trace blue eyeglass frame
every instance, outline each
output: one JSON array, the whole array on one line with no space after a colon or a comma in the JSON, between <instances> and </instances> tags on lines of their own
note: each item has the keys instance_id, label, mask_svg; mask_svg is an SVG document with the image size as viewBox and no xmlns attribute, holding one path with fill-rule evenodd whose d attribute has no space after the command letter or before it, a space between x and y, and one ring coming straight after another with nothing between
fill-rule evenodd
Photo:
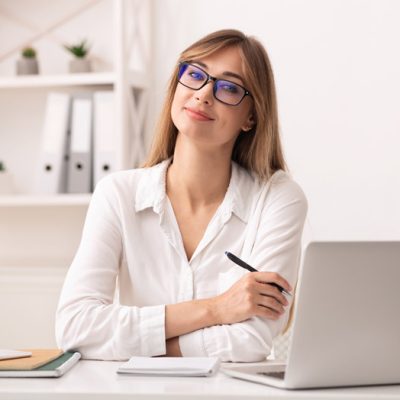
<instances>
[{"instance_id":1,"label":"blue eyeglass frame","mask_svg":"<svg viewBox=\"0 0 400 400\"><path fill-rule=\"evenodd\" d=\"M189 62L180 62L178 72L178 82L184 86L196 91L201 89L205 86L211 81L213 82L213 95L215 99L224 104L230 106L238 106L243 100L247 96L253 97L247 89L241 85L235 82L226 79L222 79L214 77L207 73L205 70L198 66ZM238 103L234 104L227 103L221 100L216 97L217 85L217 81L223 81L231 83L242 88L244 92L243 96ZM202 85L198 88L193 88L181 82L181 76L183 75L184 71L181 74L181 70L184 65L194 67L198 69L204 73L207 78Z\"/></svg>"}]
</instances>

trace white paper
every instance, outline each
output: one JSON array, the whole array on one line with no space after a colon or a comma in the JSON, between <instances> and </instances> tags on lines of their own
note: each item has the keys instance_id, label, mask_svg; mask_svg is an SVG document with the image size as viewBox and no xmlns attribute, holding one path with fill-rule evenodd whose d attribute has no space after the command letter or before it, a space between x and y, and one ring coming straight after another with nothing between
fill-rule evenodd
<instances>
[{"instance_id":1,"label":"white paper","mask_svg":"<svg viewBox=\"0 0 400 400\"><path fill-rule=\"evenodd\" d=\"M0 349L0 360L12 359L19 358L29 357L33 354L31 352L21 351L16 350Z\"/></svg>"},{"instance_id":2,"label":"white paper","mask_svg":"<svg viewBox=\"0 0 400 400\"><path fill-rule=\"evenodd\" d=\"M124 373L146 375L179 376L208 376L213 374L218 370L220 362L219 358L215 357L158 357L154 358L150 357L133 357L128 361L120 366L117 372L120 373Z\"/></svg>"}]
</instances>

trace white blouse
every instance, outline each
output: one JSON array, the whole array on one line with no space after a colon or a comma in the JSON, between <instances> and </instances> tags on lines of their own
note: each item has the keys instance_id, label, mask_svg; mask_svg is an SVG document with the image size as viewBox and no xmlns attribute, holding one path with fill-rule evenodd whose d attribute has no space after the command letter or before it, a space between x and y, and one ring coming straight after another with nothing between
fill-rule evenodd
<instances>
[{"instance_id":1,"label":"white blouse","mask_svg":"<svg viewBox=\"0 0 400 400\"><path fill-rule=\"evenodd\" d=\"M300 187L283 171L276 172L266 185L262 183L233 161L231 179L224 199L209 224L196 250L188 262L176 219L165 190L166 172L171 158L153 167L117 172L108 176L98 183L89 206L80 245L67 275L61 295L56 316L56 336L58 345L64 350L73 349L80 351L84 358L111 360L124 360L134 356L157 356L166 354L165 321L165 305L196 299L213 297L227 290L247 271L231 262L223 252L230 251L261 271L275 271L282 275L294 288L297 278L301 249L301 237L307 209L307 201ZM286 311L277 321L254 317L240 323L212 326L180 336L179 345L183 356L219 356L222 361L262 361L270 354L273 338L280 333L287 323L289 306Z\"/></svg>"}]
</instances>

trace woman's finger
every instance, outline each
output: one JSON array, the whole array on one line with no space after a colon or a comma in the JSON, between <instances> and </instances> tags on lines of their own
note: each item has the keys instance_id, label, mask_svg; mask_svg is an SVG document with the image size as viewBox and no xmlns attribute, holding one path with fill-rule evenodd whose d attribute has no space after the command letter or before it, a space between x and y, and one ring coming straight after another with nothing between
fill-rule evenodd
<instances>
[{"instance_id":1,"label":"woman's finger","mask_svg":"<svg viewBox=\"0 0 400 400\"><path fill-rule=\"evenodd\" d=\"M271 308L261 305L259 305L256 310L256 311L255 315L261 317L271 320L278 320L281 316L281 314Z\"/></svg>"},{"instance_id":2,"label":"woman's finger","mask_svg":"<svg viewBox=\"0 0 400 400\"><path fill-rule=\"evenodd\" d=\"M256 288L256 289L260 295L273 297L274 298L281 304L285 306L289 305L289 303L285 296L274 286L267 284L258 282Z\"/></svg>"},{"instance_id":3,"label":"woman's finger","mask_svg":"<svg viewBox=\"0 0 400 400\"><path fill-rule=\"evenodd\" d=\"M258 299L257 303L261 306L266 307L276 312L280 315L284 313L285 312L285 308L283 307L281 303L274 298L269 296L261 295Z\"/></svg>"},{"instance_id":4,"label":"woman's finger","mask_svg":"<svg viewBox=\"0 0 400 400\"><path fill-rule=\"evenodd\" d=\"M288 292L290 293L293 290L291 286L286 279L285 279L280 275L278 273L272 272L253 272L254 276L254 277L258 282L263 283L274 283L278 285Z\"/></svg>"}]
</instances>

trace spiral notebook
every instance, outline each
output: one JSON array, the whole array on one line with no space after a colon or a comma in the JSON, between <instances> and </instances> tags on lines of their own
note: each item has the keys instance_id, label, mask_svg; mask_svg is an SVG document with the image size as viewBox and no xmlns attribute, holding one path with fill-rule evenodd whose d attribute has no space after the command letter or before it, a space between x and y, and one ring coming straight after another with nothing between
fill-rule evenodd
<instances>
[{"instance_id":1,"label":"spiral notebook","mask_svg":"<svg viewBox=\"0 0 400 400\"><path fill-rule=\"evenodd\" d=\"M142 375L161 376L210 376L214 374L218 371L220 363L220 359L216 357L142 357L132 357L129 361L123 364L118 368L117 373L124 374Z\"/></svg>"}]
</instances>

